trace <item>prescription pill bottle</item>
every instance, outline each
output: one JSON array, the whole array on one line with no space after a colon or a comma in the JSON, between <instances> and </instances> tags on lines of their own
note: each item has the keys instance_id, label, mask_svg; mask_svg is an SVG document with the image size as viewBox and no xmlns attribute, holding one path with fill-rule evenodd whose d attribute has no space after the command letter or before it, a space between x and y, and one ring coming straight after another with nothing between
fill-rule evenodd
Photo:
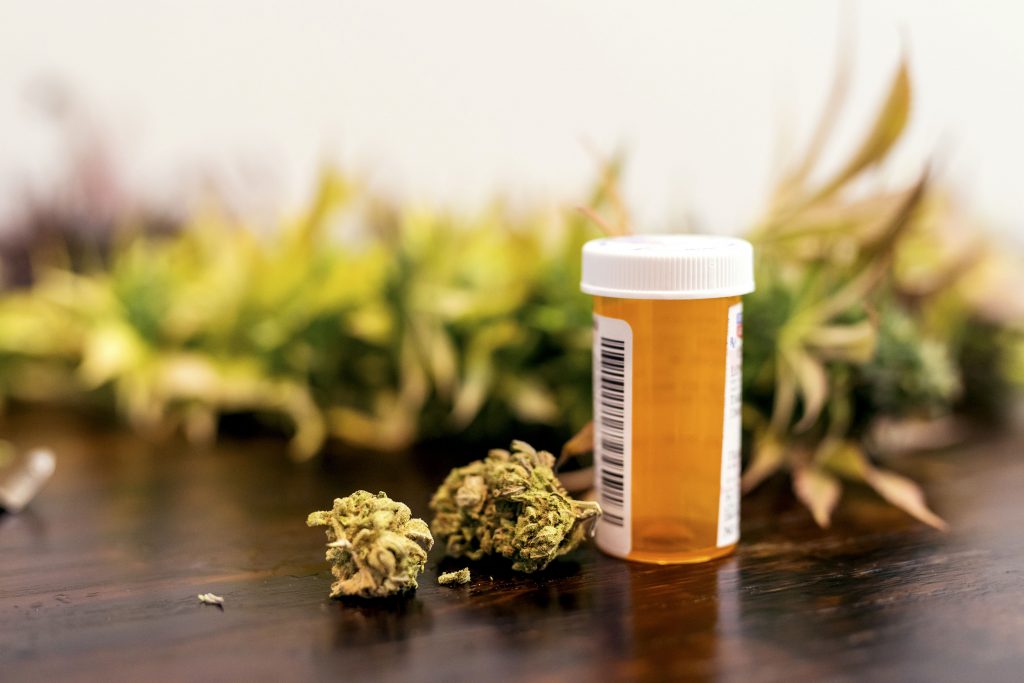
<instances>
[{"instance_id":1,"label":"prescription pill bottle","mask_svg":"<svg viewBox=\"0 0 1024 683\"><path fill-rule=\"evenodd\" d=\"M597 525L596 543L607 554L636 561L666 564L703 562L730 553L739 540L742 356L743 319L741 295L753 291L753 249L748 242L736 238L690 235L640 235L592 240L583 247L581 290L594 296L593 366L595 487L604 512Z\"/></svg>"}]
</instances>

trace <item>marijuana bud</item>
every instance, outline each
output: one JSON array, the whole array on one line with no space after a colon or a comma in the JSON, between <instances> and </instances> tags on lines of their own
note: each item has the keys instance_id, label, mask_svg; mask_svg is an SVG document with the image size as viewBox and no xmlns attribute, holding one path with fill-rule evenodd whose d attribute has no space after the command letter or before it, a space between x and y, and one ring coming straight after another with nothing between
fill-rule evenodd
<instances>
[{"instance_id":1,"label":"marijuana bud","mask_svg":"<svg viewBox=\"0 0 1024 683\"><path fill-rule=\"evenodd\" d=\"M497 554L512 561L512 569L528 573L543 569L555 558L575 549L585 536L588 525L582 523L601 514L598 503L573 500L558 481L553 471L554 457L546 451L537 451L524 441L512 441L512 452L500 449L491 450L486 458L452 470L431 500L430 507L436 513L430 528L445 542L448 555L476 560L486 555Z\"/></svg>"},{"instance_id":2,"label":"marijuana bud","mask_svg":"<svg viewBox=\"0 0 1024 683\"><path fill-rule=\"evenodd\" d=\"M453 586L466 584L470 582L471 576L469 568L465 568L455 571L443 573L438 576L438 583L443 586Z\"/></svg>"},{"instance_id":3,"label":"marijuana bud","mask_svg":"<svg viewBox=\"0 0 1024 683\"><path fill-rule=\"evenodd\" d=\"M433 539L423 519L413 518L407 505L391 500L383 491L375 495L361 489L345 498L334 499L333 510L310 513L306 526L325 526L328 540L326 558L332 565L332 573L337 579L332 585L331 597L349 596L382 597L397 594L417 587L416 576L424 570L428 550L433 546Z\"/></svg>"}]
</instances>

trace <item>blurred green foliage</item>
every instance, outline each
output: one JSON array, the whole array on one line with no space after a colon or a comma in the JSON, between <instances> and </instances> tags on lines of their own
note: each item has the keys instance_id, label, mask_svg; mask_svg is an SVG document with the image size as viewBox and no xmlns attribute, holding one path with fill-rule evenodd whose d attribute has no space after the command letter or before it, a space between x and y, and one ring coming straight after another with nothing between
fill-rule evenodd
<instances>
[{"instance_id":1,"label":"blurred green foliage","mask_svg":"<svg viewBox=\"0 0 1024 683\"><path fill-rule=\"evenodd\" d=\"M50 255L37 263L33 286L0 296L0 396L21 401L68 400L88 395L111 403L140 431L159 435L180 429L194 441L214 438L223 414L252 414L290 433L295 456L311 457L329 437L375 449L398 449L422 439L450 436L501 441L546 430L546 439L566 439L590 420L590 300L579 292L580 248L590 238L629 231L629 217L617 188L622 164L609 163L583 211L518 213L499 203L469 217L383 201L360 188L356 180L328 169L306 212L265 235L216 208L199 211L173 233L153 234L127 220L102 266L80 269ZM927 170L906 186L889 189L873 179L905 129L911 102L910 76L901 64L876 117L860 144L834 173L822 172L820 158L842 106L845 78L840 78L807 151L780 180L762 219L745 234L755 244L757 289L745 302L745 424L749 449L744 485L749 490L780 469L792 472L795 492L822 525L828 524L845 482L864 483L929 524L941 526L911 481L879 467L871 429L880 419L931 418L962 408L991 417L1005 408L1011 387L1023 374L1020 299L1004 276L1021 272L1015 255L992 247L934 190ZM573 441L573 451L586 450L583 437Z\"/></svg>"},{"instance_id":2,"label":"blurred green foliage","mask_svg":"<svg viewBox=\"0 0 1024 683\"><path fill-rule=\"evenodd\" d=\"M110 389L121 412L141 431L160 434L181 426L192 439L212 438L221 413L251 412L277 422L293 433L292 447L299 458L315 454L328 435L372 448L399 449L418 439L473 431L489 436L525 424L542 424L566 435L589 418L589 300L579 292L579 250L597 232L582 216L554 214L514 218L498 205L471 219L386 204L362 195L347 178L329 170L309 211L274 234L262 238L216 209L197 214L176 234L157 237L126 229L110 255L109 267L83 273L60 267L42 268L32 289L9 292L0 302L0 388L5 396L29 401L66 397L82 391Z\"/></svg>"}]
</instances>

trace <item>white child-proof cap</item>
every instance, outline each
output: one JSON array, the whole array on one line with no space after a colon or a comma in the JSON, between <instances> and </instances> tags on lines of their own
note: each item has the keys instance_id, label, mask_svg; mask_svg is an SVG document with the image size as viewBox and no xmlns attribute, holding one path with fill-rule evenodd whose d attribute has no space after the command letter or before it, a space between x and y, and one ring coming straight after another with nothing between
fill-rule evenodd
<instances>
[{"instance_id":1,"label":"white child-proof cap","mask_svg":"<svg viewBox=\"0 0 1024 683\"><path fill-rule=\"evenodd\" d=\"M635 299L702 299L734 296L754 292L753 249L751 243L738 238L703 235L633 235L598 239L587 242L583 247L581 288L583 292L598 296Z\"/></svg>"}]
</instances>

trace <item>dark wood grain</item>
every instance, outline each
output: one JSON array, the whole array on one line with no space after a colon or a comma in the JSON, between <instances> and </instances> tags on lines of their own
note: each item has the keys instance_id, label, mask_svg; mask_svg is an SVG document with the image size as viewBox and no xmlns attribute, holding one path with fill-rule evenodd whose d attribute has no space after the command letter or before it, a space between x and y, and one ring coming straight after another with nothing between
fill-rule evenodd
<instances>
[{"instance_id":1,"label":"dark wood grain","mask_svg":"<svg viewBox=\"0 0 1024 683\"><path fill-rule=\"evenodd\" d=\"M437 572L464 564L442 558L436 547L417 593L382 603L330 601L321 530L304 528L305 514L356 488L383 489L426 516L428 496L450 464L482 455L421 452L397 457L345 452L303 466L290 463L278 442L227 442L203 450L176 443L152 444L96 420L53 412L4 417L0 433L23 447L48 444L58 452L58 474L22 515L0 515L0 680L504 680L677 679L741 681L840 680L948 681L1019 680L1024 676L1024 465L1019 437L1001 436L956 451L906 460L899 467L926 481L931 498L954 527L949 535L927 530L866 494L852 494L829 531L816 529L779 481L745 501L743 541L736 556L703 566L660 567L628 564L584 548L537 576L513 575L499 565L473 565L473 583L455 590L436 586ZM195 594L209 591L225 596L224 610L199 604Z\"/></svg>"}]
</instances>

